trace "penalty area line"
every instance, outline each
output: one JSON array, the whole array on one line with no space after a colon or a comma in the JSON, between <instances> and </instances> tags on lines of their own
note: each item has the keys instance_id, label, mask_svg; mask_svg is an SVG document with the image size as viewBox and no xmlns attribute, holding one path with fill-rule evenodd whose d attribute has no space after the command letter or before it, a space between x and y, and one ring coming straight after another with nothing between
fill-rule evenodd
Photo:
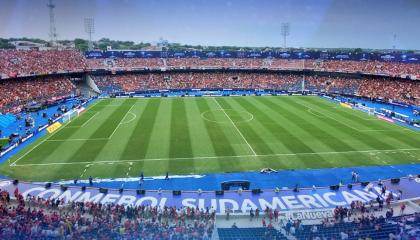
<instances>
[{"instance_id":1,"label":"penalty area line","mask_svg":"<svg viewBox=\"0 0 420 240\"><path fill-rule=\"evenodd\" d=\"M41 141L36 145L30 149L30 150L26 152L21 156L9 165L10 166L16 166L16 163L26 156L42 144L48 140L63 129L67 127L72 121L73 120L70 120L67 122L59 128L59 129L52 133L52 134ZM97 101L88 107L88 111L87 109L86 112L89 111L92 107L97 105L99 101ZM46 137L48 134L47 132L47 134Z\"/></svg>"},{"instance_id":2,"label":"penalty area line","mask_svg":"<svg viewBox=\"0 0 420 240\"><path fill-rule=\"evenodd\" d=\"M99 112L97 112L91 116L85 123L80 126L81 127L83 127L89 123Z\"/></svg>"},{"instance_id":3,"label":"penalty area line","mask_svg":"<svg viewBox=\"0 0 420 240\"><path fill-rule=\"evenodd\" d=\"M30 149L30 150L26 152L16 160L9 165L10 166L16 166L16 163L20 160L26 156L41 145L42 144L48 140L63 129L72 121L68 121L68 122L56 131L54 132L49 136Z\"/></svg>"}]
</instances>

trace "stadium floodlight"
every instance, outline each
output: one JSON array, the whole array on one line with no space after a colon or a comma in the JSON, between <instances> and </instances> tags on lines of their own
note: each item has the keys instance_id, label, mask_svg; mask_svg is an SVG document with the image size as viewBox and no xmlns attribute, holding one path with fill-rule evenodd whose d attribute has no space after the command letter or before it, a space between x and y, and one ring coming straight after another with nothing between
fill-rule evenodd
<instances>
[{"instance_id":1,"label":"stadium floodlight","mask_svg":"<svg viewBox=\"0 0 420 240\"><path fill-rule=\"evenodd\" d=\"M290 34L290 23L288 22L285 22L281 23L281 34L283 37L283 47L284 49L288 46L286 44L286 39Z\"/></svg>"},{"instance_id":2,"label":"stadium floodlight","mask_svg":"<svg viewBox=\"0 0 420 240\"><path fill-rule=\"evenodd\" d=\"M397 41L397 35L398 34L394 33L393 38L393 44L392 48L395 53Z\"/></svg>"},{"instance_id":3,"label":"stadium floodlight","mask_svg":"<svg viewBox=\"0 0 420 240\"><path fill-rule=\"evenodd\" d=\"M92 34L95 32L94 22L94 18L85 18L84 21L85 32L89 35L89 39L88 46L89 50L93 50Z\"/></svg>"},{"instance_id":4,"label":"stadium floodlight","mask_svg":"<svg viewBox=\"0 0 420 240\"><path fill-rule=\"evenodd\" d=\"M53 0L49 0L49 2L47 5L47 6L49 9L49 15L50 27L49 32L50 42L51 46L55 46L56 44L57 39L57 35L55 23L55 16L54 12L55 4L53 4Z\"/></svg>"}]
</instances>

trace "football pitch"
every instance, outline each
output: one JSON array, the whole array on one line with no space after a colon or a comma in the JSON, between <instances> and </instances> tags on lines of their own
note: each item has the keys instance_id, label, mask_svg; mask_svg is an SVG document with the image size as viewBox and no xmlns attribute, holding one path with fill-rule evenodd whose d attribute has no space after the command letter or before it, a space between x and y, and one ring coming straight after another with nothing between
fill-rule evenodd
<instances>
[{"instance_id":1,"label":"football pitch","mask_svg":"<svg viewBox=\"0 0 420 240\"><path fill-rule=\"evenodd\" d=\"M420 137L419 132L380 120L363 112L345 108L319 97L311 96L286 96L254 97L241 97L142 98L110 99L97 100L80 116L66 123L56 131L41 138L4 163L0 169L0 174L24 180L45 181L68 179L86 179L90 176L97 178L138 177L142 171L147 176L164 175L167 171L171 174L195 174L221 172L257 171L263 168L288 169L326 168L377 165L420 163Z\"/></svg>"}]
</instances>

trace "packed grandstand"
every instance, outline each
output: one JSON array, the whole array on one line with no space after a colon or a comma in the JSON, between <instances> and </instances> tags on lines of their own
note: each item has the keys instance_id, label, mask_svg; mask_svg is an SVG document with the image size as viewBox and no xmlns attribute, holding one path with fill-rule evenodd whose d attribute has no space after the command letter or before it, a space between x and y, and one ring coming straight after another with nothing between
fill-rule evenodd
<instances>
[{"instance_id":1,"label":"packed grandstand","mask_svg":"<svg viewBox=\"0 0 420 240\"><path fill-rule=\"evenodd\" d=\"M295 91L308 91L328 93L346 94L375 99L418 105L420 92L417 81L412 81L410 77L417 78L420 74L420 64L389 61L368 60L364 61L307 59L303 60L289 59L225 58L207 58L203 59L191 57L175 58L104 58L97 59L85 58L84 53L74 50L22 51L12 50L0 50L0 75L2 79L2 87L0 107L4 113L21 107L32 100L44 101L57 97L65 97L75 93L75 88L70 80L71 74L76 75L84 73L90 73L101 89L113 92L126 91L138 91L168 89L225 88L269 89ZM99 70L106 70L107 74L99 74ZM306 83L302 90L302 81ZM43 90L48 91L46 96Z\"/></svg>"}]
</instances>

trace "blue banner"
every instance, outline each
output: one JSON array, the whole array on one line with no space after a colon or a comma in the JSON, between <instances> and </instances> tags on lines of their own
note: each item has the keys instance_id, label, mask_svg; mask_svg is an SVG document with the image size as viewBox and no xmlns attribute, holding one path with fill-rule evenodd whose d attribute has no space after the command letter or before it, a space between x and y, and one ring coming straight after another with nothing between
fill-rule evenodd
<instances>
[{"instance_id":1,"label":"blue banner","mask_svg":"<svg viewBox=\"0 0 420 240\"><path fill-rule=\"evenodd\" d=\"M395 199L400 196L403 199L415 198L420 196L420 178L402 178L399 183L394 184L389 181L384 181L387 190L383 196L381 186L372 183L366 186L358 184L354 185L351 189L344 186L337 190L330 190L329 188L303 189L296 191L290 189L284 190L264 190L260 193L254 193L251 191L227 191L218 194L214 191L181 191L178 196L171 191L146 191L139 193L134 190L126 190L121 192L116 189L106 191L95 188L87 188L83 190L79 187L69 187L65 190L59 185L54 184L46 188L45 184L25 183L20 183L16 186L9 180L0 181L0 189L6 190L10 192L12 196L16 188L25 197L29 195L46 199L50 198L57 199L62 199L66 202L72 201L83 202L93 202L105 204L113 204L137 206L141 205L167 207L190 207L202 209L208 208L214 210L219 214L223 214L227 211L231 211L235 213L246 214L249 210L258 208L262 210L267 208L276 209L283 211L317 209L329 209L339 206L348 206L354 201L369 202L373 200L375 201L377 197L384 198L390 194L393 194ZM402 191L403 195L398 195Z\"/></svg>"},{"instance_id":2,"label":"blue banner","mask_svg":"<svg viewBox=\"0 0 420 240\"><path fill-rule=\"evenodd\" d=\"M336 60L342 60L365 61L369 60L386 61L410 63L420 63L420 54L407 54L391 53L387 54L381 53L358 53L358 54L346 52L343 53L339 52L318 52L314 51L296 52L274 51L160 51L116 50L111 51L90 51L85 53L86 58L90 59L101 58L205 58L253 58L262 59L266 58L287 59L313 59Z\"/></svg>"}]
</instances>

